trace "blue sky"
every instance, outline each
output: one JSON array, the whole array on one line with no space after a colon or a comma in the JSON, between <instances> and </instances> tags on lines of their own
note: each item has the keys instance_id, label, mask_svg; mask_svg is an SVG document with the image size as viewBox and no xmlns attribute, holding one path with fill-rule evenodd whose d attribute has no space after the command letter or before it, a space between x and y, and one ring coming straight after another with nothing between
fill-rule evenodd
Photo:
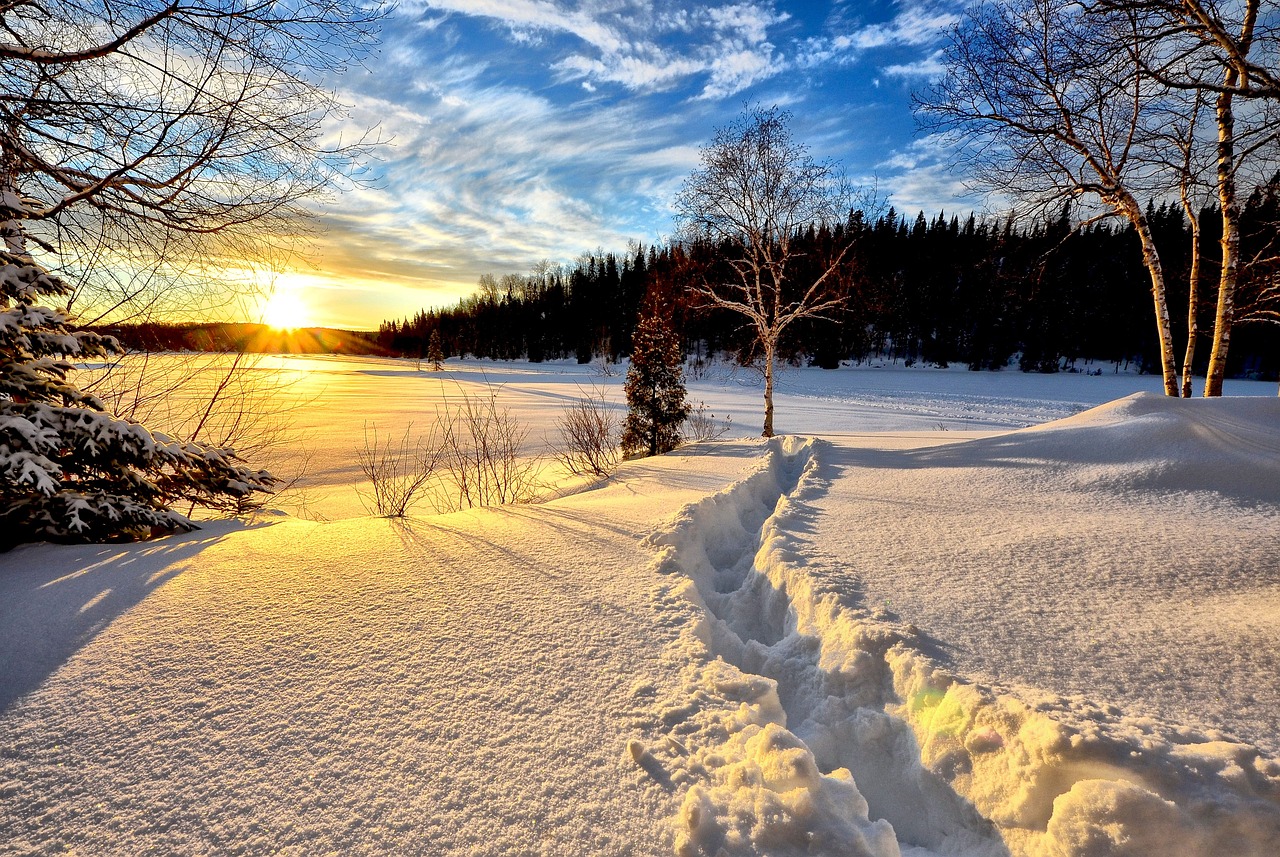
<instances>
[{"instance_id":1,"label":"blue sky","mask_svg":"<svg viewBox=\"0 0 1280 857\"><path fill-rule=\"evenodd\" d=\"M523 273L541 259L568 262L589 249L624 250L628 241L657 242L672 232L672 198L716 128L734 120L746 102L784 106L794 114L793 132L816 156L839 160L853 178L872 184L902 211L967 210L974 205L934 140L915 134L909 95L936 71L941 35L963 5L949 0L676 3L665 0L404 0L386 22L379 54L338 81L340 96L350 104L349 133L374 124L388 141L372 166L373 185L342 193L324 209L312 269L280 278L280 286L303 293L315 323L364 328L432 306L447 305L472 291L481 273Z\"/></svg>"}]
</instances>

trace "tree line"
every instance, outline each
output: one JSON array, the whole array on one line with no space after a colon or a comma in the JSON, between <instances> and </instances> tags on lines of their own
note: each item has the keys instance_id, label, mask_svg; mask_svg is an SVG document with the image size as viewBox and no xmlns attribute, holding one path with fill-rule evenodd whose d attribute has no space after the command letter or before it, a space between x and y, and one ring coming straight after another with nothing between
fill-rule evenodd
<instances>
[{"instance_id":1,"label":"tree line","mask_svg":"<svg viewBox=\"0 0 1280 857\"><path fill-rule=\"evenodd\" d=\"M780 338L778 359L833 368L843 361L887 360L938 365L963 364L976 371L1014 366L1028 372L1079 369L1094 359L1160 372L1160 344L1150 323L1150 282L1133 224L1099 221L1079 227L1068 204L1055 218L1026 224L969 214L904 217L892 209L871 220L859 209L835 227L807 225L794 236L797 277L801 281L833 245L851 246L833 273L843 297L829 319L801 319ZM438 334L444 355L500 359L616 361L630 354L643 296L656 292L672 309L672 318L685 354L695 361L722 352L745 364L758 358L758 340L737 315L702 301L697 286L726 264L725 248L699 239L616 252L585 253L571 265L540 264L527 275L483 276L476 291L452 307L430 309L379 325L378 344L397 353L425 357L432 333ZM1196 276L1201 285L1200 335L1210 328L1220 255L1217 207L1203 207L1197 235L1179 204L1146 204L1144 215L1160 253L1171 303L1184 305L1190 295L1193 237L1200 250ZM1266 299L1280 272L1274 247L1280 217L1280 174L1250 193L1241 213L1242 255L1247 261L1239 289L1243 321L1265 321L1276 312ZM1244 325L1238 332L1228 374L1274 377L1280 366L1280 346L1268 326ZM1188 320L1175 316L1170 327L1179 344L1187 340ZM1202 349L1195 370L1203 375L1209 355Z\"/></svg>"}]
</instances>

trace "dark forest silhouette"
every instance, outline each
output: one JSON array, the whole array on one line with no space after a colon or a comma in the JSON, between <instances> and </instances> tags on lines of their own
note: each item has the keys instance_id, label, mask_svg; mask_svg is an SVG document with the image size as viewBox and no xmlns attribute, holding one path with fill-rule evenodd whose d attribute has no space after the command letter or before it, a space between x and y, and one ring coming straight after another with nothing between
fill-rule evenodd
<instances>
[{"instance_id":1,"label":"dark forest silhouette","mask_svg":"<svg viewBox=\"0 0 1280 857\"><path fill-rule=\"evenodd\" d=\"M782 358L834 369L842 361L888 360L939 365L961 364L978 371L1015 365L1028 372L1079 368L1095 359L1159 372L1158 344L1150 324L1150 285L1133 228L1110 220L1074 230L1069 209L1054 221L1024 227L1010 221L919 213L912 221L891 210L871 223L855 211L844 225L808 229L801 239L811 260L824 258L821 248L853 235L854 247L838 273L848 296L836 322L808 319L787 332L781 347ZM753 359L753 338L735 315L700 305L691 287L724 262L716 246L674 241L666 246L586 254L568 268L544 266L524 277L485 278L488 285L451 308L427 310L382 324L377 343L398 354L424 355L433 330L438 332L445 355L540 361L573 357L583 364L599 358L615 361L629 354L643 296L652 288L668 300L686 353L695 359L726 352L745 364ZM1251 195L1244 211L1245 259L1254 259L1242 283L1243 293L1261 292L1280 275L1274 247L1280 215L1280 182L1274 179ZM1192 232L1178 204L1163 204L1147 210L1168 278L1176 341L1184 344ZM1280 347L1272 323L1241 326L1232 356L1231 374L1273 378L1280 367ZM1212 208L1203 216L1201 295L1212 295L1220 253ZM1245 298L1240 320L1258 311ZM1207 300L1199 309L1210 319L1213 307Z\"/></svg>"}]
</instances>

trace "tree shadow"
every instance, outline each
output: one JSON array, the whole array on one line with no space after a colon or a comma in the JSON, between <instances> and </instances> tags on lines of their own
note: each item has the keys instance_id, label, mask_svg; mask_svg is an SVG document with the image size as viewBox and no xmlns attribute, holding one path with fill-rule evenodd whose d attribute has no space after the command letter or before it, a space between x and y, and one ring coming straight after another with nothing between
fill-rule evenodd
<instances>
[{"instance_id":1,"label":"tree shadow","mask_svg":"<svg viewBox=\"0 0 1280 857\"><path fill-rule=\"evenodd\" d=\"M246 525L220 525L213 531L204 529L143 543L111 545L26 545L0 557L0 714L36 688L118 618L166 582L190 568L190 559L235 529L247 529Z\"/></svg>"}]
</instances>

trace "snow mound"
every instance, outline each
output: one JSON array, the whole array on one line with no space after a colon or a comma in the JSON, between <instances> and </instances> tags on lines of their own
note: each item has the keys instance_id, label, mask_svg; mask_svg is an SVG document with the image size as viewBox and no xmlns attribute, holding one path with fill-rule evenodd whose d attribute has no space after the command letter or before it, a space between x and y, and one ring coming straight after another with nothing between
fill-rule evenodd
<instances>
[{"instance_id":1,"label":"snow mound","mask_svg":"<svg viewBox=\"0 0 1280 857\"><path fill-rule=\"evenodd\" d=\"M1053 700L1041 705L966 681L933 663L917 630L861 608L838 580L808 567L802 535L813 516L808 502L824 490L820 441L775 440L761 469L740 483L684 509L670 525L649 537L659 570L676 579L656 592L659 609L687 624L669 656L687 665L681 696L655 700L654 718L667 733L652 755L684 792L675 825L677 854L925 853L981 855L1220 854L1269 855L1280 838L1280 766L1255 749L1080 701L1065 719ZM1182 482L1196 455L1215 451L1219 459L1254 455L1272 442L1263 426L1277 405L1256 403L1237 409L1193 406L1182 411L1141 395L1041 430L992 439L976 456L1033 457L1115 466L1130 478L1142 456L1159 463L1135 469L1150 478L1147 486L1169 491ZM979 441L937 451L961 464ZM1148 456L1150 438L1183 447ZM1234 451L1241 436L1253 444Z\"/></svg>"},{"instance_id":2,"label":"snow mound","mask_svg":"<svg viewBox=\"0 0 1280 857\"><path fill-rule=\"evenodd\" d=\"M921 465L986 466L1001 463L1013 467L1029 462L1060 465L1064 474L1084 487L1160 492L1213 491L1225 497L1250 502L1280 502L1280 398L1246 397L1202 399L1177 399L1151 393L1137 393L1060 420L1000 436L983 439L921 454Z\"/></svg>"}]
</instances>

